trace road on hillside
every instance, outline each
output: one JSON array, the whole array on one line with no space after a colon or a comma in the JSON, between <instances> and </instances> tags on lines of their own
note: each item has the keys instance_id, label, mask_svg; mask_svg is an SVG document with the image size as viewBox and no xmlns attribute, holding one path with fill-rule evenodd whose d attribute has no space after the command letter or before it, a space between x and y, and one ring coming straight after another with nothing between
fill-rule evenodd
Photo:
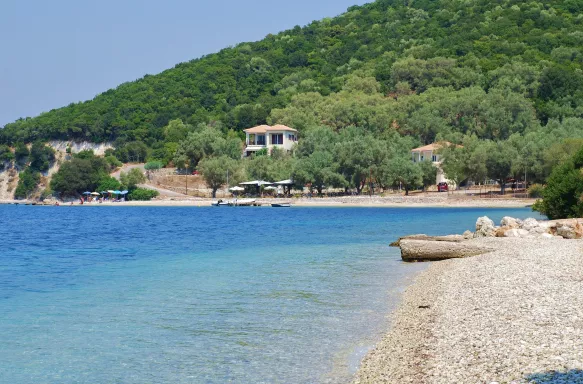
<instances>
[{"instance_id":1,"label":"road on hillside","mask_svg":"<svg viewBox=\"0 0 583 384\"><path fill-rule=\"evenodd\" d=\"M158 191L162 196L173 197L188 197L187 195L162 188L153 185L147 184L138 184L139 187ZM132 169L137 168L144 172L145 172L145 163L138 164L127 164L125 165L117 171L111 174L111 176L119 180L121 172L127 172Z\"/></svg>"},{"instance_id":2,"label":"road on hillside","mask_svg":"<svg viewBox=\"0 0 583 384\"><path fill-rule=\"evenodd\" d=\"M127 164L123 165L120 169L115 172L111 173L111 176L119 180L121 172L125 172L126 173L130 170L134 168L139 168L143 172L145 172L145 163L141 163L139 164Z\"/></svg>"}]
</instances>

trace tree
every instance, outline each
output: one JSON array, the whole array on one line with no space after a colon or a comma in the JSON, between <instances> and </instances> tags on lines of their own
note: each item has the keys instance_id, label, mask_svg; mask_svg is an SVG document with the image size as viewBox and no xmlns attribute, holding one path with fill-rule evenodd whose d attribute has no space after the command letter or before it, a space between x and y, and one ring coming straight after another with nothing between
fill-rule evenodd
<instances>
[{"instance_id":1,"label":"tree","mask_svg":"<svg viewBox=\"0 0 583 384\"><path fill-rule=\"evenodd\" d=\"M490 143L488 147L488 156L486 159L486 165L488 176L497 181L501 187L501 194L504 194L505 190L505 185L508 177L511 176L513 161L517 156L517 150L509 144L505 142L497 142L493 143Z\"/></svg>"},{"instance_id":2,"label":"tree","mask_svg":"<svg viewBox=\"0 0 583 384\"><path fill-rule=\"evenodd\" d=\"M55 151L51 148L47 146L43 143L39 141L35 141L32 145L30 152L30 167L34 170L41 172L45 172L49 170L51 163L53 163L55 159Z\"/></svg>"},{"instance_id":3,"label":"tree","mask_svg":"<svg viewBox=\"0 0 583 384\"><path fill-rule=\"evenodd\" d=\"M174 158L175 165L179 168L187 168L189 169L196 168L198 164L203 158L212 156L219 157L224 155L234 159L240 159L242 152L242 143L239 138L230 134L225 138L221 132L215 128L205 125L198 128L197 131L189 133L186 139L180 142Z\"/></svg>"},{"instance_id":4,"label":"tree","mask_svg":"<svg viewBox=\"0 0 583 384\"><path fill-rule=\"evenodd\" d=\"M32 170L29 166L24 171L19 174L19 181L16 189L14 195L15 199L24 199L28 198L31 193L35 191L40 181L40 175L38 171Z\"/></svg>"},{"instance_id":5,"label":"tree","mask_svg":"<svg viewBox=\"0 0 583 384\"><path fill-rule=\"evenodd\" d=\"M255 180L272 180L273 172L274 160L269 156L254 156L254 157L246 161L246 171L249 178Z\"/></svg>"},{"instance_id":6,"label":"tree","mask_svg":"<svg viewBox=\"0 0 583 384\"><path fill-rule=\"evenodd\" d=\"M189 131L189 126L183 123L182 119L176 119L170 121L166 127L164 127L164 134L166 142L178 142L186 138Z\"/></svg>"},{"instance_id":7,"label":"tree","mask_svg":"<svg viewBox=\"0 0 583 384\"><path fill-rule=\"evenodd\" d=\"M72 197L81 195L85 191L94 191L97 187L105 171L104 167L95 167L91 160L74 156L71 160L62 164L58 172L53 175L50 186L52 190L60 194L65 197Z\"/></svg>"},{"instance_id":8,"label":"tree","mask_svg":"<svg viewBox=\"0 0 583 384\"><path fill-rule=\"evenodd\" d=\"M338 171L339 166L334 160L333 155L329 152L321 151L317 151L306 157L298 159L292 174L294 181L305 185L309 184L312 188L316 188L317 192L321 197L324 186L339 187L343 187L347 185L347 181Z\"/></svg>"},{"instance_id":9,"label":"tree","mask_svg":"<svg viewBox=\"0 0 583 384\"><path fill-rule=\"evenodd\" d=\"M375 159L375 155L374 150L378 143L371 135L356 129L348 129L344 131L335 147L335 156L338 162L340 173L342 173L351 186L356 188L357 194L360 194L372 172Z\"/></svg>"},{"instance_id":10,"label":"tree","mask_svg":"<svg viewBox=\"0 0 583 384\"><path fill-rule=\"evenodd\" d=\"M132 190L136 188L138 184L145 183L146 179L140 168L133 168L126 172L120 172L120 179L121 185L129 190Z\"/></svg>"},{"instance_id":11,"label":"tree","mask_svg":"<svg viewBox=\"0 0 583 384\"><path fill-rule=\"evenodd\" d=\"M583 176L581 171L583 168L583 149L579 149L581 150L570 160L554 168L542 193L543 199L535 204L533 208L545 215L550 219L573 218L581 217L583 214L583 203L582 199L583 193Z\"/></svg>"},{"instance_id":12,"label":"tree","mask_svg":"<svg viewBox=\"0 0 583 384\"><path fill-rule=\"evenodd\" d=\"M22 142L18 142L15 146L15 150L14 154L16 163L21 166L25 165L28 160L28 158L30 154L30 152L27 146L23 143Z\"/></svg>"},{"instance_id":13,"label":"tree","mask_svg":"<svg viewBox=\"0 0 583 384\"><path fill-rule=\"evenodd\" d=\"M436 184L437 172L437 168L430 160L426 160L419 163L419 166L421 170L422 176L422 184L425 191L428 187Z\"/></svg>"},{"instance_id":14,"label":"tree","mask_svg":"<svg viewBox=\"0 0 583 384\"><path fill-rule=\"evenodd\" d=\"M147 145L141 141L133 141L125 144L119 147L115 151L115 156L120 160L125 163L130 162L134 162L139 163L145 161L148 156L149 150Z\"/></svg>"},{"instance_id":15,"label":"tree","mask_svg":"<svg viewBox=\"0 0 583 384\"><path fill-rule=\"evenodd\" d=\"M103 174L99 180L98 185L96 189L96 191L101 192L111 190L119 190L121 187L119 180L106 174Z\"/></svg>"},{"instance_id":16,"label":"tree","mask_svg":"<svg viewBox=\"0 0 583 384\"><path fill-rule=\"evenodd\" d=\"M385 162L381 167L380 172L381 176L380 177L384 185L391 185L398 186L400 183L405 190L405 194L408 195L411 189L421 186L423 183L423 173L420 166L416 163L412 162L410 158L404 157L398 157L390 161Z\"/></svg>"},{"instance_id":17,"label":"tree","mask_svg":"<svg viewBox=\"0 0 583 384\"><path fill-rule=\"evenodd\" d=\"M439 152L443 159L441 166L447 179L453 181L458 189L461 183L467 176L467 168L468 160L467 151L462 148L454 146L450 146L441 149Z\"/></svg>"},{"instance_id":18,"label":"tree","mask_svg":"<svg viewBox=\"0 0 583 384\"><path fill-rule=\"evenodd\" d=\"M12 162L14 159L14 155L10 148L6 145L0 145L0 169L4 169L4 164L7 163Z\"/></svg>"},{"instance_id":19,"label":"tree","mask_svg":"<svg viewBox=\"0 0 583 384\"><path fill-rule=\"evenodd\" d=\"M207 185L212 191L212 197L215 198L217 190L227 183L227 174L234 176L237 172L239 168L239 165L237 161L225 155L218 157L211 157L201 160L197 168L201 173Z\"/></svg>"}]
</instances>

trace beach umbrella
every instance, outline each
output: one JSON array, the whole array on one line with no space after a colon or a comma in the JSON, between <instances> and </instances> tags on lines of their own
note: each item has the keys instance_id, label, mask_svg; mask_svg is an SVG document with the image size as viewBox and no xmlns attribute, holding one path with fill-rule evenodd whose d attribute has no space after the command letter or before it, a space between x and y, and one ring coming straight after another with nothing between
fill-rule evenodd
<instances>
[{"instance_id":1,"label":"beach umbrella","mask_svg":"<svg viewBox=\"0 0 583 384\"><path fill-rule=\"evenodd\" d=\"M92 192L91 195L95 196L99 196L101 194L98 192Z\"/></svg>"},{"instance_id":2,"label":"beach umbrella","mask_svg":"<svg viewBox=\"0 0 583 384\"><path fill-rule=\"evenodd\" d=\"M89 192L84 192L83 195L90 195L93 193Z\"/></svg>"},{"instance_id":3,"label":"beach umbrella","mask_svg":"<svg viewBox=\"0 0 583 384\"><path fill-rule=\"evenodd\" d=\"M125 195L129 193L129 191L125 190L123 192L122 190L120 194L122 195Z\"/></svg>"},{"instance_id":4,"label":"beach umbrella","mask_svg":"<svg viewBox=\"0 0 583 384\"><path fill-rule=\"evenodd\" d=\"M113 194L116 192L113 190L107 190L107 193Z\"/></svg>"},{"instance_id":5,"label":"beach umbrella","mask_svg":"<svg viewBox=\"0 0 583 384\"><path fill-rule=\"evenodd\" d=\"M236 187L229 188L229 190L235 192L240 191L244 191L245 189L241 187L235 186Z\"/></svg>"},{"instance_id":6,"label":"beach umbrella","mask_svg":"<svg viewBox=\"0 0 583 384\"><path fill-rule=\"evenodd\" d=\"M114 194L118 195L121 194L121 191L117 190L113 191L113 195Z\"/></svg>"},{"instance_id":7,"label":"beach umbrella","mask_svg":"<svg viewBox=\"0 0 583 384\"><path fill-rule=\"evenodd\" d=\"M267 190L276 190L277 188L273 186L268 186L263 189Z\"/></svg>"}]
</instances>

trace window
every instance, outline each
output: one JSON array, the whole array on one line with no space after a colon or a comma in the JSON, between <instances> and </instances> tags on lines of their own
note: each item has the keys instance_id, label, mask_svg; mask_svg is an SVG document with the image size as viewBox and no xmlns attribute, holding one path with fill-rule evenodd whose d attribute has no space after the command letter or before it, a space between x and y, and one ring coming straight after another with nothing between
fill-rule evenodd
<instances>
[{"instance_id":1,"label":"window","mask_svg":"<svg viewBox=\"0 0 583 384\"><path fill-rule=\"evenodd\" d=\"M271 144L276 145L282 145L283 143L283 134L272 134L271 137Z\"/></svg>"},{"instance_id":2,"label":"window","mask_svg":"<svg viewBox=\"0 0 583 384\"><path fill-rule=\"evenodd\" d=\"M257 135L257 145L265 145L265 135Z\"/></svg>"},{"instance_id":3,"label":"window","mask_svg":"<svg viewBox=\"0 0 583 384\"><path fill-rule=\"evenodd\" d=\"M437 155L432 155L432 160L433 162L437 162L438 160L438 159Z\"/></svg>"}]
</instances>

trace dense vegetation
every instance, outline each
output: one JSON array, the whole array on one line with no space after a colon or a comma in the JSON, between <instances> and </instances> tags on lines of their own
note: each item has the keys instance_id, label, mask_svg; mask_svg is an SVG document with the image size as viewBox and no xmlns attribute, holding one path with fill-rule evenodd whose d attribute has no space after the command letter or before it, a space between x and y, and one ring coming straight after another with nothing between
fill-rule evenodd
<instances>
[{"instance_id":1,"label":"dense vegetation","mask_svg":"<svg viewBox=\"0 0 583 384\"><path fill-rule=\"evenodd\" d=\"M109 154L122 161L157 161L188 169L201 168L211 189L227 182L221 176L224 170L256 178L290 178L310 184L320 191L322 186L340 186L361 191L371 178L380 187L402 184L405 188L423 186L430 179L423 164L413 165L405 159L411 147L443 139L464 146L445 148L445 172L454 181L496 179L503 185L508 176L544 183L554 167L561 164L580 148L583 130L583 2L571 0L533 1L379 0L368 5L351 7L344 15L288 30L254 43L246 43L188 62L154 76L149 76L108 91L87 102L75 104L7 125L0 133L0 143L15 144L47 139L115 141L116 151ZM241 130L261 123L282 123L299 129L302 142L293 155L240 161ZM317 135L327 138L322 145ZM14 156L19 159L18 144Z\"/></svg>"},{"instance_id":2,"label":"dense vegetation","mask_svg":"<svg viewBox=\"0 0 583 384\"><path fill-rule=\"evenodd\" d=\"M108 91L87 102L75 104L7 125L2 134L4 143L52 138L115 141L121 144L140 140L156 150L180 138L163 131L171 120L179 118L190 125L219 121L228 129L240 130L270 120L288 122L303 129L307 124L324 124L339 128L348 125L357 125L372 129L395 129L404 134L411 134L428 143L437 132L475 133L481 138L504 139L513 133L534 129L550 121L583 116L583 51L583 3L576 1L484 1L417 0L413 1L380 0L367 5L351 7L345 14L268 36L262 41L242 44L177 66L158 75L145 77ZM339 109L326 117L317 112L306 116L291 113L289 109L301 108L307 102ZM321 100L340 91L349 93L332 95L326 103ZM363 100L359 102L356 94L362 93Z\"/></svg>"},{"instance_id":3,"label":"dense vegetation","mask_svg":"<svg viewBox=\"0 0 583 384\"><path fill-rule=\"evenodd\" d=\"M82 196L84 192L116 190L120 190L125 189L129 190L128 197L133 200L148 200L158 195L158 192L146 190L138 187L138 185L145 182L145 177L140 169L134 168L125 173L120 173L120 181L110 176L110 172L116 167L106 160L110 156L104 157L95 156L92 151L82 151L77 154L73 155L69 161L64 162L52 178L50 186L53 194L61 198Z\"/></svg>"}]
</instances>

